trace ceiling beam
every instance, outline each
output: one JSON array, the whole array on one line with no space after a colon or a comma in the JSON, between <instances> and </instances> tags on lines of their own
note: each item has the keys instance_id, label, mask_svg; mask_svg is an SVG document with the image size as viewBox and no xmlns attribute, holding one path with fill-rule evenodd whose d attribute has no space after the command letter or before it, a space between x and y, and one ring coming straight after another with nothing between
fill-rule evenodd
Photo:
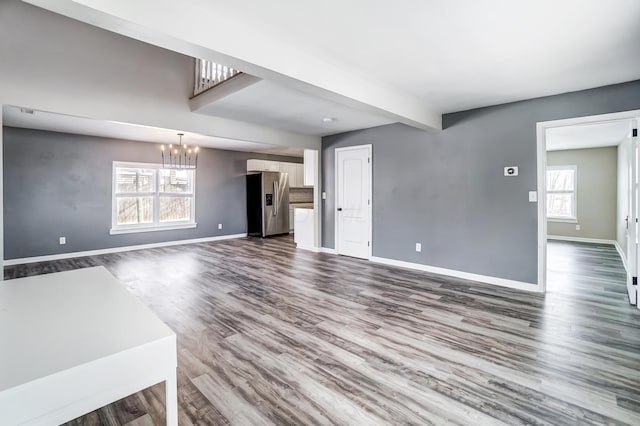
<instances>
[{"instance_id":1,"label":"ceiling beam","mask_svg":"<svg viewBox=\"0 0 640 426\"><path fill-rule=\"evenodd\" d=\"M442 129L441 114L431 110L415 96L367 79L319 57L312 55L268 34L259 33L249 25L228 16L211 2L188 0L179 2L167 0L23 0L29 3L95 26L190 56L219 62L257 77L277 82L312 95L365 111L381 114L404 124L423 129Z\"/></svg>"}]
</instances>

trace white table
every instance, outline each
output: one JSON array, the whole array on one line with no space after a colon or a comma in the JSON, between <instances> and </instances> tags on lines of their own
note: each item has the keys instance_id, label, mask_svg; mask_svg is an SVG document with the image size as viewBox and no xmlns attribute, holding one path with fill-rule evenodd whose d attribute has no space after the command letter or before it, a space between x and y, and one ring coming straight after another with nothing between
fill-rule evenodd
<instances>
[{"instance_id":1,"label":"white table","mask_svg":"<svg viewBox=\"0 0 640 426\"><path fill-rule=\"evenodd\" d=\"M85 414L162 381L166 381L166 413L168 425L177 425L177 389L176 376L177 358L175 334L146 307L128 292L104 267L96 267L0 282L0 425L28 424L33 425L56 425Z\"/></svg>"}]
</instances>

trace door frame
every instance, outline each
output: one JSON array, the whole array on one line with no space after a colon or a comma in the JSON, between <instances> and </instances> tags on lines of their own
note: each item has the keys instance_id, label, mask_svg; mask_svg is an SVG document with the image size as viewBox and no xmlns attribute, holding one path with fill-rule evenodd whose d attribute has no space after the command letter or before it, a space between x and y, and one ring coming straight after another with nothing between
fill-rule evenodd
<instances>
[{"instance_id":1,"label":"door frame","mask_svg":"<svg viewBox=\"0 0 640 426\"><path fill-rule=\"evenodd\" d=\"M599 122L616 121L624 119L637 119L640 115L640 109L620 112L603 114L556 120L546 121L536 123L537 140L537 208L537 245L538 263L537 271L539 292L546 292L547 248L546 194L546 130L551 128Z\"/></svg>"},{"instance_id":2,"label":"door frame","mask_svg":"<svg viewBox=\"0 0 640 426\"><path fill-rule=\"evenodd\" d=\"M359 145L337 148L335 149L334 160L334 233L334 246L336 254L340 255L339 240L339 222L337 213L338 201L339 175L338 177L338 153L351 150L367 149L369 161L367 169L369 176L369 186L368 190L369 194L368 217L369 215L368 239L370 243L368 249L368 255L367 260L370 260L372 256L373 246L374 243L372 238L373 218L372 212L373 204L373 197L372 192L373 178L372 167L373 163L372 144L362 144L364 145Z\"/></svg>"}]
</instances>

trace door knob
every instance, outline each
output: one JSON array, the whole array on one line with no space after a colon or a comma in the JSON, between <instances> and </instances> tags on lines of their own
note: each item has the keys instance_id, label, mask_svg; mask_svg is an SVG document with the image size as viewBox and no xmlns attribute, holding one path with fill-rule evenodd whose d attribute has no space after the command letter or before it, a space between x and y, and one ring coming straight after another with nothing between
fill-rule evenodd
<instances>
[{"instance_id":1,"label":"door knob","mask_svg":"<svg viewBox=\"0 0 640 426\"><path fill-rule=\"evenodd\" d=\"M337 211L342 211L342 208L337 208Z\"/></svg>"}]
</instances>

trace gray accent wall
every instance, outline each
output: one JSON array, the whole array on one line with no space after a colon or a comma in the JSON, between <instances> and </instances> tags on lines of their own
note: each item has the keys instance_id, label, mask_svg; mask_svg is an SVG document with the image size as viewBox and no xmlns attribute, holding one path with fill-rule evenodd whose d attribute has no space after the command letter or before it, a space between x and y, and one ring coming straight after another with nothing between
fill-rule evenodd
<instances>
[{"instance_id":1,"label":"gray accent wall","mask_svg":"<svg viewBox=\"0 0 640 426\"><path fill-rule=\"evenodd\" d=\"M577 184L576 203L577 223L547 220L547 235L554 236L573 237L612 240L616 240L617 181L617 146L611 147L553 151L547 152L547 166L560 166L573 165L577 166ZM580 225L581 229L576 231L576 225Z\"/></svg>"},{"instance_id":2,"label":"gray accent wall","mask_svg":"<svg viewBox=\"0 0 640 426\"><path fill-rule=\"evenodd\" d=\"M323 202L322 237L323 247L334 248L335 148L365 144L373 144L373 255L381 257L529 283L537 283L537 204L528 202L528 191L537 189L536 172L536 122L640 109L640 81L443 115L443 131L424 131L396 124L324 137L322 145L322 190L328 194ZM519 177L503 177L504 166L519 166ZM422 242L422 253L415 252L415 242Z\"/></svg>"},{"instance_id":3,"label":"gray accent wall","mask_svg":"<svg viewBox=\"0 0 640 426\"><path fill-rule=\"evenodd\" d=\"M112 171L113 161L159 163L160 157L159 145L141 142L5 127L3 131L4 177L4 245L6 259L11 259L198 238L246 233L246 160L252 158L301 163L303 158L278 156L202 148L199 157L196 178L196 228L190 229L111 235ZM67 245L58 245L58 238L66 236ZM223 224L223 230L216 229L218 222Z\"/></svg>"}]
</instances>

